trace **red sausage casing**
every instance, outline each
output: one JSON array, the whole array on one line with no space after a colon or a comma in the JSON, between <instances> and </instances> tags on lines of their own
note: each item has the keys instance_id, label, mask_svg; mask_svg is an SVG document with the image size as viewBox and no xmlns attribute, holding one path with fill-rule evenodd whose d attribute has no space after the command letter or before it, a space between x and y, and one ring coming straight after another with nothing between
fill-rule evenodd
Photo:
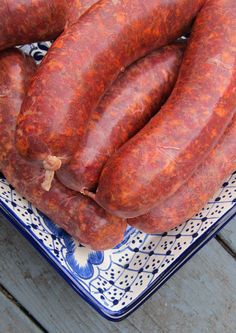
<instances>
[{"instance_id":1,"label":"red sausage casing","mask_svg":"<svg viewBox=\"0 0 236 333\"><path fill-rule=\"evenodd\" d=\"M14 143L14 132L16 124L16 119L30 79L35 69L32 59L23 55L20 51L14 50L8 50L0 54L0 139L1 143L0 160L0 167L2 172L8 181L14 186L16 190L57 224L82 243L90 247L95 250L102 250L111 248L120 242L123 238L126 227L126 222L107 213L93 201L81 195L66 188L56 180L53 181L52 187L50 192L46 192L39 187L43 177L42 169L39 165L25 161L17 152Z\"/></svg>"},{"instance_id":2,"label":"red sausage casing","mask_svg":"<svg viewBox=\"0 0 236 333\"><path fill-rule=\"evenodd\" d=\"M129 224L147 233L161 233L166 232L182 223L196 214L213 196L220 187L224 181L230 174L236 170L236 116L234 116L233 120L218 144L205 161L198 168L186 184L185 184L175 193L172 196L161 203L148 213L142 216L128 220ZM235 100L235 109L236 107L236 98Z\"/></svg>"},{"instance_id":3,"label":"red sausage casing","mask_svg":"<svg viewBox=\"0 0 236 333\"><path fill-rule=\"evenodd\" d=\"M97 0L67 0L69 9L68 8L67 21L66 26L70 26L78 21L81 16L96 3L99 1Z\"/></svg>"},{"instance_id":4,"label":"red sausage casing","mask_svg":"<svg viewBox=\"0 0 236 333\"><path fill-rule=\"evenodd\" d=\"M54 39L63 31L66 21L68 7L67 0L0 0L0 50L2 50L12 46L34 42Z\"/></svg>"},{"instance_id":5,"label":"red sausage casing","mask_svg":"<svg viewBox=\"0 0 236 333\"><path fill-rule=\"evenodd\" d=\"M119 151L108 161L101 175L96 196L96 201L107 210L119 216L132 218L146 213L160 202L173 194L193 173L196 168L207 156L218 141L231 120L235 112L236 86L236 40L235 36L236 26L236 0L208 0L199 14L194 24L193 29L175 87L170 97L159 113L136 135L123 145Z\"/></svg>"},{"instance_id":6,"label":"red sausage casing","mask_svg":"<svg viewBox=\"0 0 236 333\"><path fill-rule=\"evenodd\" d=\"M83 133L90 114L95 108L106 90L124 69L130 64L155 49L168 44L186 31L201 7L205 0L174 0L170 1L162 0L118 0L114 1L102 0L95 4L82 16L78 22L67 29L54 43L47 54L35 76L24 101L18 121L17 138L17 148L21 155L32 160L37 160L44 165L44 168L52 173L60 168L61 163L68 162L77 149L80 137ZM43 187L49 191L50 182ZM51 174L48 179L53 179Z\"/></svg>"},{"instance_id":7,"label":"red sausage casing","mask_svg":"<svg viewBox=\"0 0 236 333\"><path fill-rule=\"evenodd\" d=\"M147 123L150 119L159 109L171 92L176 81L185 46L185 42L179 42L154 52L130 66L113 84L108 90L97 108L93 112L89 120L88 128L80 143L79 148L69 163L64 166L57 172L57 176L64 185L70 188L81 192L96 189L101 172L104 165L112 154L123 144Z\"/></svg>"},{"instance_id":8,"label":"red sausage casing","mask_svg":"<svg viewBox=\"0 0 236 333\"><path fill-rule=\"evenodd\" d=\"M2 163L7 164L7 157L12 147L12 142L15 133L16 119L17 116L21 107L22 101L31 79L36 69L36 65L34 61L31 57L25 55L15 48L10 50L2 51L0 54L0 134L1 138L0 161L0 170L2 170Z\"/></svg>"}]
</instances>

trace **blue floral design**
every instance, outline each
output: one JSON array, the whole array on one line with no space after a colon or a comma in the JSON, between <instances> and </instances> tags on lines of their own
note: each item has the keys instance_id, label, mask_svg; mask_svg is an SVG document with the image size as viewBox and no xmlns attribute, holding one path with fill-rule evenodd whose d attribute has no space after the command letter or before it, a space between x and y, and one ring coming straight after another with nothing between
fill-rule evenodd
<instances>
[{"instance_id":1,"label":"blue floral design","mask_svg":"<svg viewBox=\"0 0 236 333\"><path fill-rule=\"evenodd\" d=\"M55 237L52 238L63 238L68 235L63 229L58 226L53 222L44 214L38 210L37 209L39 216L43 218L44 224L47 228L50 233Z\"/></svg>"},{"instance_id":2,"label":"blue floral design","mask_svg":"<svg viewBox=\"0 0 236 333\"><path fill-rule=\"evenodd\" d=\"M128 226L126 230L124 238L122 242L117 245L114 249L118 249L122 247L123 245L127 244L128 241L131 237L137 230L134 228L130 226Z\"/></svg>"},{"instance_id":3,"label":"blue floral design","mask_svg":"<svg viewBox=\"0 0 236 333\"><path fill-rule=\"evenodd\" d=\"M83 279L87 279L91 278L94 274L94 265L99 265L103 262L104 258L103 252L99 251L93 251L87 248L80 244L76 241L67 233L63 229L59 227L55 224L42 213L38 212L41 217L43 218L44 224L50 233L53 239L59 239L60 243L64 243L66 248L66 260L71 269L76 272L79 277Z\"/></svg>"},{"instance_id":4,"label":"blue floral design","mask_svg":"<svg viewBox=\"0 0 236 333\"><path fill-rule=\"evenodd\" d=\"M75 241L70 237L69 236L66 240L65 238L67 251L66 258L67 262L73 270L77 273L80 278L85 279L90 279L94 274L94 266L99 265L103 262L104 258L104 253L100 251L93 251L83 246Z\"/></svg>"}]
</instances>

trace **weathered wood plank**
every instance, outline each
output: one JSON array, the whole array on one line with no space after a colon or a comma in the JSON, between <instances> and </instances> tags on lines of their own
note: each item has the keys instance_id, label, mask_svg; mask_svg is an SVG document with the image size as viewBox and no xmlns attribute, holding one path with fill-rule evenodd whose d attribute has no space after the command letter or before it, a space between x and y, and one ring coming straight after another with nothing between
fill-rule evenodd
<instances>
[{"instance_id":1,"label":"weathered wood plank","mask_svg":"<svg viewBox=\"0 0 236 333\"><path fill-rule=\"evenodd\" d=\"M236 256L236 216L231 222L227 224L224 228L219 234L219 236L234 253Z\"/></svg>"},{"instance_id":2,"label":"weathered wood plank","mask_svg":"<svg viewBox=\"0 0 236 333\"><path fill-rule=\"evenodd\" d=\"M0 261L5 270L0 270L0 282L6 289L10 291L13 295L32 315L43 327L51 333L60 333L64 332L71 333L87 333L126 332L126 333L141 332L145 319L147 322L146 327L152 329L159 326L150 317L150 321L145 313L141 312L137 320L125 321L120 324L114 324L104 319L89 307L67 284L18 232L7 222L0 218Z\"/></svg>"},{"instance_id":3,"label":"weathered wood plank","mask_svg":"<svg viewBox=\"0 0 236 333\"><path fill-rule=\"evenodd\" d=\"M102 318L97 314L75 293L71 289L19 234L6 222L1 219L0 228L0 260L4 268L0 273L0 281L14 296L37 320L49 333L65 332L70 333L105 332L120 332L124 333L143 332L148 331L170 333L174 332L191 333L199 332L230 333L236 331L236 284L235 280L236 272L235 260L227 253L217 241L213 240L181 270L147 302L129 318L119 323L111 323Z\"/></svg>"},{"instance_id":4,"label":"weathered wood plank","mask_svg":"<svg viewBox=\"0 0 236 333\"><path fill-rule=\"evenodd\" d=\"M0 332L5 333L17 333L21 332L28 333L43 333L14 303L10 300L2 293L0 291Z\"/></svg>"}]
</instances>

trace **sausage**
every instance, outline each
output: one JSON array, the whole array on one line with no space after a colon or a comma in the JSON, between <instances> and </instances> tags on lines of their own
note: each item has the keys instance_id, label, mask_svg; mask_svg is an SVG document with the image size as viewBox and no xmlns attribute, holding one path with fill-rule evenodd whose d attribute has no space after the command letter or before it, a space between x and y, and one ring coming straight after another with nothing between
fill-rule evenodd
<instances>
[{"instance_id":1,"label":"sausage","mask_svg":"<svg viewBox=\"0 0 236 333\"><path fill-rule=\"evenodd\" d=\"M68 5L67 0L33 0L35 1L27 0L2 0L0 3L0 50L8 48L12 46L46 40L50 40L55 38L63 31L66 21L68 9Z\"/></svg>"},{"instance_id":2,"label":"sausage","mask_svg":"<svg viewBox=\"0 0 236 333\"><path fill-rule=\"evenodd\" d=\"M63 32L50 49L39 69L29 89L27 96L24 101L18 121L16 140L17 149L22 156L29 159L38 161L48 172L43 186L45 190L50 190L50 181L53 177L53 173L60 168L61 164L69 161L78 148L78 143L85 129L90 113L94 110L102 96L107 89L118 76L128 65L157 48L166 45L180 36L187 30L193 19L200 9L205 0L174 0L170 1L162 0L151 0L147 2L140 0L101 0L92 6L81 19Z\"/></svg>"},{"instance_id":3,"label":"sausage","mask_svg":"<svg viewBox=\"0 0 236 333\"><path fill-rule=\"evenodd\" d=\"M93 198L103 207L117 216L133 218L146 213L160 202L173 194L183 183L189 179L197 167L211 151L230 122L235 112L236 84L236 40L235 36L236 24L236 0L207 0L203 8L196 19L180 71L176 85L170 97L159 113L136 135L123 145L120 149L106 164L101 175L96 195L88 193Z\"/></svg>"},{"instance_id":4,"label":"sausage","mask_svg":"<svg viewBox=\"0 0 236 333\"><path fill-rule=\"evenodd\" d=\"M67 20L66 27L71 25L77 22L80 17L89 9L96 3L99 1L97 0L68 0L68 7L69 7L67 15Z\"/></svg>"},{"instance_id":5,"label":"sausage","mask_svg":"<svg viewBox=\"0 0 236 333\"><path fill-rule=\"evenodd\" d=\"M119 243L123 238L126 227L126 221L112 216L107 213L94 202L92 200L66 188L56 180L53 181L51 192L46 192L39 187L43 176L42 167L37 164L25 161L17 152L14 142L14 132L17 118L22 100L26 92L27 85L32 75L33 68L31 59L27 58L18 51L9 50L0 54L0 135L1 147L0 164L1 170L6 178L15 188L22 195L51 219L83 244L88 246L95 250L104 250L113 247Z\"/></svg>"},{"instance_id":6,"label":"sausage","mask_svg":"<svg viewBox=\"0 0 236 333\"><path fill-rule=\"evenodd\" d=\"M24 0L17 1L11 0L5 0L0 2L0 14L1 18L0 25L0 50L2 50L13 46L40 41L49 40L57 38L64 29L66 24L67 27L77 22L82 15L97 1L91 0L52 0L48 1L44 0L34 0L36 1Z\"/></svg>"},{"instance_id":7,"label":"sausage","mask_svg":"<svg viewBox=\"0 0 236 333\"><path fill-rule=\"evenodd\" d=\"M196 214L213 196L220 187L224 181L230 174L236 170L236 116L234 116L233 120L218 144L208 157L198 168L186 184L185 184L169 198L159 204L147 214L133 219L128 219L128 223L132 226L137 228L147 233L161 233L166 232L182 223ZM236 106L236 98L235 100L235 108Z\"/></svg>"},{"instance_id":8,"label":"sausage","mask_svg":"<svg viewBox=\"0 0 236 333\"><path fill-rule=\"evenodd\" d=\"M148 122L168 97L176 81L183 54L185 43L179 42L152 53L129 67L114 83L105 95L97 108L92 114L85 134L80 143L79 148L68 165L66 165L57 172L57 176L64 185L76 191L92 190L96 188L100 174L104 165L111 155L124 143Z\"/></svg>"},{"instance_id":9,"label":"sausage","mask_svg":"<svg viewBox=\"0 0 236 333\"><path fill-rule=\"evenodd\" d=\"M16 49L11 49L0 52L0 134L1 138L0 161L0 170L2 170L2 163L7 160L7 157L11 148L9 142L9 138L14 138L16 119L22 103L26 90L29 85L31 78L35 71L36 67L34 60L30 57L25 55Z\"/></svg>"}]
</instances>

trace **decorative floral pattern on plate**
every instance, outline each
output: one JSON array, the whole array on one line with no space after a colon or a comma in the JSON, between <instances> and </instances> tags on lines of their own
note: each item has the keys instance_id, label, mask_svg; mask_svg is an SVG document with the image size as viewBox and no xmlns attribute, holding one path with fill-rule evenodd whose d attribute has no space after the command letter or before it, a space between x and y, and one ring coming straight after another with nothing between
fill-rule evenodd
<instances>
[{"instance_id":1,"label":"decorative floral pattern on plate","mask_svg":"<svg viewBox=\"0 0 236 333\"><path fill-rule=\"evenodd\" d=\"M0 175L0 208L9 219L35 246L41 253L45 255L74 289L99 312L108 319L119 320L125 317L130 313L171 275L217 231L236 213L236 171L223 185L213 198L196 216L169 232L159 235L147 235L129 226L124 241L115 248L104 252L96 252L82 246L65 232L46 217L15 191L12 186L8 184L4 177ZM21 47L25 52L32 55L39 63L51 44L47 42Z\"/></svg>"}]
</instances>

